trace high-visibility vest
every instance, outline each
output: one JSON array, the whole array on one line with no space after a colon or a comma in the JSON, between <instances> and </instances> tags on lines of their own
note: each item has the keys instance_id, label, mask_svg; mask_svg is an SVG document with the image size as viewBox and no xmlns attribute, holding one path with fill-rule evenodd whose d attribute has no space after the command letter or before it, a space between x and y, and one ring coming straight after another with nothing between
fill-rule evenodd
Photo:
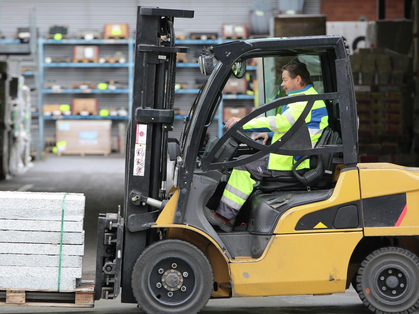
<instances>
[{"instance_id":1,"label":"high-visibility vest","mask_svg":"<svg viewBox=\"0 0 419 314\"><path fill-rule=\"evenodd\" d=\"M301 101L282 106L281 113L278 113L274 116L264 117L260 117L253 119L244 125L243 130L251 132L269 132L272 137L272 144L284 135L298 119L306 105L307 101ZM322 100L314 101L313 107L305 119L311 139L312 147L314 147L321 135L323 130L328 126L328 114L325 104ZM291 171L294 165L302 156L289 156L271 153L269 156L268 166L268 170ZM310 83L305 88L294 91L289 91L288 95L297 95L302 94L306 95L319 94ZM297 169L304 169L310 167L310 162L308 158L300 164Z\"/></svg>"}]
</instances>

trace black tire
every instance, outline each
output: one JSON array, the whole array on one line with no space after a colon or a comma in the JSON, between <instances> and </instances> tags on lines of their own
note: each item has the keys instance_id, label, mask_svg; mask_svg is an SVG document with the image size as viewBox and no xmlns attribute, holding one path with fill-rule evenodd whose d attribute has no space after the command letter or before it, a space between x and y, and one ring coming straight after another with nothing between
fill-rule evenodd
<instances>
[{"instance_id":1,"label":"black tire","mask_svg":"<svg viewBox=\"0 0 419 314\"><path fill-rule=\"evenodd\" d=\"M374 313L384 314L391 313L411 313L419 308L419 258L413 253L405 249L394 247L386 247L375 251L366 257L358 271L356 282L356 289L360 298L367 307Z\"/></svg>"},{"instance_id":2,"label":"black tire","mask_svg":"<svg viewBox=\"0 0 419 314\"><path fill-rule=\"evenodd\" d=\"M204 254L194 246L186 242L178 240L165 240L156 243L147 248L139 257L133 269L132 276L132 289L137 302L143 310L150 314L165 313L198 313L207 303L211 295L213 287L213 276L212 269L208 260Z\"/></svg>"}]
</instances>

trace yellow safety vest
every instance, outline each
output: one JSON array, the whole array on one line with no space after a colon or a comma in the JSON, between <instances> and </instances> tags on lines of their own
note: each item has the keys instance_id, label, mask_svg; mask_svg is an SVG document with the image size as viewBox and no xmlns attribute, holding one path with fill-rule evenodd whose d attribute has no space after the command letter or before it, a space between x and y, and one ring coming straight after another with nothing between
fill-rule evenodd
<instances>
[{"instance_id":1,"label":"yellow safety vest","mask_svg":"<svg viewBox=\"0 0 419 314\"><path fill-rule=\"evenodd\" d=\"M270 132L272 136L272 144L284 135L298 119L306 105L307 101L301 101L288 104L282 107L281 113L276 114L275 116L261 117L253 119L244 125L243 130L251 132ZM325 104L322 100L314 101L313 107L305 119L310 135L313 148L321 136L323 130L328 126L328 114ZM270 153L268 164L268 170L291 171L294 165L302 156L290 156ZM319 94L310 83L304 89L288 92L289 96L302 94L306 95ZM308 159L301 163L297 169L303 169L311 167Z\"/></svg>"}]
</instances>

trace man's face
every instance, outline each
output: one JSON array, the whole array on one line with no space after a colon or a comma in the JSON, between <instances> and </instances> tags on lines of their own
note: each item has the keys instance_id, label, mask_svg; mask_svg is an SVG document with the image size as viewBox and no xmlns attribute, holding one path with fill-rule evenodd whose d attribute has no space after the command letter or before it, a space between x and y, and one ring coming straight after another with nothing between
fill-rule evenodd
<instances>
[{"instance_id":1,"label":"man's face","mask_svg":"<svg viewBox=\"0 0 419 314\"><path fill-rule=\"evenodd\" d=\"M285 70L283 70L282 75L282 81L281 86L285 91L287 95L289 91L299 90L299 89L303 88L302 83L301 77L297 75L295 78L291 78L289 71Z\"/></svg>"}]
</instances>

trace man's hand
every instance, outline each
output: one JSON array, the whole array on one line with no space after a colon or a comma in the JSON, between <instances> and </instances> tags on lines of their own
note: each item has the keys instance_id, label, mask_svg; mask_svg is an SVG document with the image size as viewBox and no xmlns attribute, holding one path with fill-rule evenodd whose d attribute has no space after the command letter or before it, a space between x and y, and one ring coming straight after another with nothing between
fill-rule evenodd
<instances>
[{"instance_id":1,"label":"man's hand","mask_svg":"<svg viewBox=\"0 0 419 314\"><path fill-rule=\"evenodd\" d=\"M225 126L227 130L231 128L236 122L240 120L240 118L234 117L233 117L228 120L227 121L225 124Z\"/></svg>"},{"instance_id":2,"label":"man's hand","mask_svg":"<svg viewBox=\"0 0 419 314\"><path fill-rule=\"evenodd\" d=\"M264 132L265 133L259 133L259 134L255 136L254 140L261 138L263 138L263 143L265 146L269 138L268 133Z\"/></svg>"}]
</instances>

